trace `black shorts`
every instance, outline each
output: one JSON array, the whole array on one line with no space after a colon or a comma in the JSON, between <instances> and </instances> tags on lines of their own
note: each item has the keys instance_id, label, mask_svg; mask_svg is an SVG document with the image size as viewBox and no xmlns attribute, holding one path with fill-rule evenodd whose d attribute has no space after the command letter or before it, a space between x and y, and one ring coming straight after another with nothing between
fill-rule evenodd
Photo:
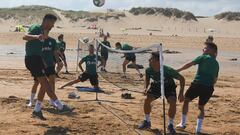
<instances>
[{"instance_id":1,"label":"black shorts","mask_svg":"<svg viewBox=\"0 0 240 135\"><path fill-rule=\"evenodd\" d=\"M191 83L190 87L188 89L185 94L185 98L187 98L191 100L191 101L196 98L199 97L199 101L198 104L201 105L205 105L209 100L213 93L214 89L214 87L212 86L207 86L200 84L195 83Z\"/></svg>"},{"instance_id":2,"label":"black shorts","mask_svg":"<svg viewBox=\"0 0 240 135\"><path fill-rule=\"evenodd\" d=\"M47 75L48 77L52 75L55 75L56 74L55 67L56 66L50 66L52 67L47 67L45 70L46 77Z\"/></svg>"},{"instance_id":3,"label":"black shorts","mask_svg":"<svg viewBox=\"0 0 240 135\"><path fill-rule=\"evenodd\" d=\"M94 85L98 85L99 81L98 83L98 75L96 74L97 75L92 75L88 73L85 72L79 76L78 79L82 82L83 82L89 79L91 84L91 85L96 86Z\"/></svg>"},{"instance_id":4,"label":"black shorts","mask_svg":"<svg viewBox=\"0 0 240 135\"><path fill-rule=\"evenodd\" d=\"M42 57L40 56L35 55L33 56L26 56L25 59L25 64L26 68L30 71L32 76L36 78L39 77L45 76L46 75L45 72L44 68L45 68Z\"/></svg>"},{"instance_id":5,"label":"black shorts","mask_svg":"<svg viewBox=\"0 0 240 135\"><path fill-rule=\"evenodd\" d=\"M125 60L131 61L134 62L136 61L136 57L134 53L134 55L131 54L131 55L126 54Z\"/></svg>"},{"instance_id":6,"label":"black shorts","mask_svg":"<svg viewBox=\"0 0 240 135\"><path fill-rule=\"evenodd\" d=\"M108 59L108 53L101 53L101 58L105 60L106 62Z\"/></svg>"},{"instance_id":7,"label":"black shorts","mask_svg":"<svg viewBox=\"0 0 240 135\"><path fill-rule=\"evenodd\" d=\"M161 89L159 85L160 84L152 83L151 82L151 86L149 90L147 91L147 95L152 97L156 99L160 97L161 97ZM171 96L176 97L176 87L178 86L174 85L176 86L165 86L165 96L168 100L168 96L169 97Z\"/></svg>"}]
</instances>

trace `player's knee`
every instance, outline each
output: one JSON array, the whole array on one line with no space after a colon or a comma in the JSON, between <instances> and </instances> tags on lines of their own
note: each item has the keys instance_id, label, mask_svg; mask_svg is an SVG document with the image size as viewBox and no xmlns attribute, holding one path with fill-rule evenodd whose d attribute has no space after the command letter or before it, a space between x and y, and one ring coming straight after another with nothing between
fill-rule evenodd
<instances>
[{"instance_id":1,"label":"player's knee","mask_svg":"<svg viewBox=\"0 0 240 135\"><path fill-rule=\"evenodd\" d=\"M147 105L150 105L152 101L151 99L147 97L144 102L146 106Z\"/></svg>"},{"instance_id":2,"label":"player's knee","mask_svg":"<svg viewBox=\"0 0 240 135\"><path fill-rule=\"evenodd\" d=\"M167 99L169 104L172 105L176 105L176 97L170 96L171 97L167 97L169 98Z\"/></svg>"}]
</instances>

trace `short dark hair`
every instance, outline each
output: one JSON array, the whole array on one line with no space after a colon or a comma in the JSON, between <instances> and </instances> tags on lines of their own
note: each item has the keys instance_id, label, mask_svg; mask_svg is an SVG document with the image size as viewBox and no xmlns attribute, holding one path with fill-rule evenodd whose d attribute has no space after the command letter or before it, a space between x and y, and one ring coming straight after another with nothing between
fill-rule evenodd
<instances>
[{"instance_id":1,"label":"short dark hair","mask_svg":"<svg viewBox=\"0 0 240 135\"><path fill-rule=\"evenodd\" d=\"M121 46L121 44L122 43L118 42L114 45L119 46Z\"/></svg>"},{"instance_id":2,"label":"short dark hair","mask_svg":"<svg viewBox=\"0 0 240 135\"><path fill-rule=\"evenodd\" d=\"M43 19L43 21L49 20L56 21L57 19L57 17L53 14L49 14L51 13L47 14L46 14Z\"/></svg>"},{"instance_id":3,"label":"short dark hair","mask_svg":"<svg viewBox=\"0 0 240 135\"><path fill-rule=\"evenodd\" d=\"M159 60L159 52L153 52L151 53L154 59Z\"/></svg>"},{"instance_id":4,"label":"short dark hair","mask_svg":"<svg viewBox=\"0 0 240 135\"><path fill-rule=\"evenodd\" d=\"M209 35L208 38L209 39L213 40L214 39L213 36Z\"/></svg>"},{"instance_id":5,"label":"short dark hair","mask_svg":"<svg viewBox=\"0 0 240 135\"><path fill-rule=\"evenodd\" d=\"M205 42L205 45L215 52L218 52L218 48L216 44L214 43Z\"/></svg>"},{"instance_id":6,"label":"short dark hair","mask_svg":"<svg viewBox=\"0 0 240 135\"><path fill-rule=\"evenodd\" d=\"M89 44L89 48L92 47L94 48L94 45L93 44Z\"/></svg>"},{"instance_id":7,"label":"short dark hair","mask_svg":"<svg viewBox=\"0 0 240 135\"><path fill-rule=\"evenodd\" d=\"M61 34L58 36L58 39L64 38L62 37L65 35Z\"/></svg>"}]
</instances>

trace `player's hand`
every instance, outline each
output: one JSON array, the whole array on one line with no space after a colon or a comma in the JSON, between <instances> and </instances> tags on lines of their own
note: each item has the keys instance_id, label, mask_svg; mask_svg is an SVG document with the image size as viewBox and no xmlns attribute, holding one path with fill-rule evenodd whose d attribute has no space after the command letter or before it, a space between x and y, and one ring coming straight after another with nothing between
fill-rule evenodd
<instances>
[{"instance_id":1,"label":"player's hand","mask_svg":"<svg viewBox=\"0 0 240 135\"><path fill-rule=\"evenodd\" d=\"M37 39L41 41L44 41L44 36L45 35L41 34L37 36Z\"/></svg>"},{"instance_id":2,"label":"player's hand","mask_svg":"<svg viewBox=\"0 0 240 135\"><path fill-rule=\"evenodd\" d=\"M179 94L178 97L179 102L182 103L184 101L184 97L183 94Z\"/></svg>"}]
</instances>

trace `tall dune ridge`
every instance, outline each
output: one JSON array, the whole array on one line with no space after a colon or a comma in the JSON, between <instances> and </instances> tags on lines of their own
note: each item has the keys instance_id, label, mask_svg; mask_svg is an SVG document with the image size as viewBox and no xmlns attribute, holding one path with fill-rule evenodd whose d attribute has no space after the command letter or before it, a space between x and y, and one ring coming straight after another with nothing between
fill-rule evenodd
<instances>
[{"instance_id":1,"label":"tall dune ridge","mask_svg":"<svg viewBox=\"0 0 240 135\"><path fill-rule=\"evenodd\" d=\"M51 7L43 6L31 6L23 6L12 8L4 8L0 9L0 16L1 32L9 31L14 29L16 24L30 25L34 23L41 23L41 18L47 13L51 13L55 14L58 18L56 25L56 29L53 30L56 32L61 32L64 27L64 32L79 33L77 32L86 33L94 33L98 30L86 29L94 24L98 28L102 28L106 31L112 34L122 34L145 35L149 35L150 33L154 35L165 35L169 36L173 35L182 36L203 36L212 35L222 37L240 37L240 31L235 28L240 28L240 21L238 21L236 13L232 13L235 17L235 19L226 13L217 15L212 17L199 17L189 12L171 8L155 8L157 7L147 8L141 7L133 8L129 10L118 11L110 9L105 12L74 11L70 10L63 10ZM222 19L227 16L232 20ZM219 17L224 15L221 19Z\"/></svg>"}]
</instances>

